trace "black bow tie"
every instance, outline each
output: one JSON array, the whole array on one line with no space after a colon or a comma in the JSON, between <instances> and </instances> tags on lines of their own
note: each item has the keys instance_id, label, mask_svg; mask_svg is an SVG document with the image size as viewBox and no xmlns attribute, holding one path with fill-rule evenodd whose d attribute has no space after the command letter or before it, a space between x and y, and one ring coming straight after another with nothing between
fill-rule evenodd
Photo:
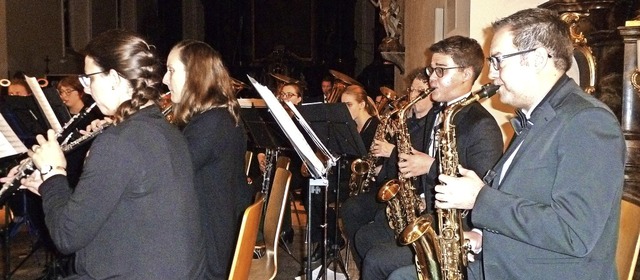
<instances>
[{"instance_id":1,"label":"black bow tie","mask_svg":"<svg viewBox=\"0 0 640 280\"><path fill-rule=\"evenodd\" d=\"M521 132L525 129L529 128L533 123L529 121L525 114L525 113L521 111L523 110L517 109L515 113L516 113L516 116L510 120L516 134L516 135L520 135Z\"/></svg>"}]
</instances>

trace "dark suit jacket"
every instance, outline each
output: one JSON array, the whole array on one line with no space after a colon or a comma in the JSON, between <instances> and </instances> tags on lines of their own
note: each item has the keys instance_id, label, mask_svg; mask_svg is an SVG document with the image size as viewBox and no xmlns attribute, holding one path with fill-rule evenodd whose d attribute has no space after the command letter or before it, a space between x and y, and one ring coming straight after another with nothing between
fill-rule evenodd
<instances>
[{"instance_id":1,"label":"dark suit jacket","mask_svg":"<svg viewBox=\"0 0 640 280\"><path fill-rule=\"evenodd\" d=\"M625 142L619 125L614 114L600 102L591 96L586 95L572 79L563 76L556 85L532 113L531 120L534 124L529 130L518 136L524 139L501 183L498 183L502 166L517 145L517 138L495 167L497 175L491 186L481 189L474 206L472 220L475 226L484 227L483 244L485 279L616 279L615 254L618 232L620 202L623 183L625 155Z\"/></svg>"},{"instance_id":2,"label":"dark suit jacket","mask_svg":"<svg viewBox=\"0 0 640 280\"><path fill-rule=\"evenodd\" d=\"M464 167L473 171L482 176L495 165L502 155L504 144L502 137L501 131L494 117L478 102L473 103L461 109L454 117L453 122L455 126L456 142L459 163ZM435 194L434 189L439 173L439 159L432 166L426 179L425 190L427 201L427 209L428 213L434 213ZM465 225L465 231L471 229Z\"/></svg>"}]
</instances>

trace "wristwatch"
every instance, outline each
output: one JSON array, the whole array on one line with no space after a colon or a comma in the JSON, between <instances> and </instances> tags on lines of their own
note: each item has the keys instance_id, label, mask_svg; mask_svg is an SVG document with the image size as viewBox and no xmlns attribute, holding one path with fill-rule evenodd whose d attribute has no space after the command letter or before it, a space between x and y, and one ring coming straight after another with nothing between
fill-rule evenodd
<instances>
[{"instance_id":1,"label":"wristwatch","mask_svg":"<svg viewBox=\"0 0 640 280\"><path fill-rule=\"evenodd\" d=\"M63 167L59 166L54 166L56 167L49 165L43 165L41 169L40 168L40 172L42 176L46 175L52 171L52 170L56 169L64 171L66 171L67 170Z\"/></svg>"}]
</instances>

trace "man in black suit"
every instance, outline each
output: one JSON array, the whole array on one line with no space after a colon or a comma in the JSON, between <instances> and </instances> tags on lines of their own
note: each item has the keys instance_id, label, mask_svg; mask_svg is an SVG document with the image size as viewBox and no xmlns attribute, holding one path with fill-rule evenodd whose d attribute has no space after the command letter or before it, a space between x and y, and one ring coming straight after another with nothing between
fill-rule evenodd
<instances>
[{"instance_id":1,"label":"man in black suit","mask_svg":"<svg viewBox=\"0 0 640 280\"><path fill-rule=\"evenodd\" d=\"M625 141L616 117L605 105L586 93L565 72L571 67L573 50L568 27L555 12L544 9L527 9L493 23L494 34L490 50L490 75L494 84L501 85L499 92L501 101L518 108L517 121L513 122L517 135L485 181L469 170L461 169L461 177L439 176L444 185L437 185L436 206L440 208L473 209L472 221L475 227L482 229L482 242L484 275L489 279L618 279L615 262L625 161Z\"/></svg>"},{"instance_id":2,"label":"man in black suit","mask_svg":"<svg viewBox=\"0 0 640 280\"><path fill-rule=\"evenodd\" d=\"M431 63L427 70L430 77L429 83L431 88L437 88L430 94L433 100L447 106L466 97L471 93L472 86L481 72L484 62L484 54L479 44L473 39L460 36L453 36L436 43L429 48L432 54ZM503 143L501 132L493 116L479 103L475 102L460 111L452 121L456 128L457 147L460 163L482 174L489 170L502 155ZM373 223L363 227L356 233L355 244L358 254L364 258L361 271L363 279L386 279L394 269L413 264L413 252L406 246L398 246L393 232L388 228L384 211L380 211ZM415 187L424 195L427 214L434 214L434 193L433 189L438 173L438 160L434 136L441 120L440 106L434 106L427 116L425 143L420 147L413 146L412 154L400 153L398 166L400 173L406 178L418 177ZM379 237L386 236L386 241L381 241Z\"/></svg>"}]
</instances>

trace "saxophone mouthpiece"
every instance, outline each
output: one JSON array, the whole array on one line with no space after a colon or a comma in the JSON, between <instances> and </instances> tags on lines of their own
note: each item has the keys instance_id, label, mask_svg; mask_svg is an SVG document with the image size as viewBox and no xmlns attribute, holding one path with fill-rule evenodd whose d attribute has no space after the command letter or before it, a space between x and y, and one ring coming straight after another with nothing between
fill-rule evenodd
<instances>
[{"instance_id":1,"label":"saxophone mouthpiece","mask_svg":"<svg viewBox=\"0 0 640 280\"><path fill-rule=\"evenodd\" d=\"M496 85L489 83L484 85L483 85L476 95L478 95L480 99L493 97L497 91L500 87L500 85Z\"/></svg>"}]
</instances>

